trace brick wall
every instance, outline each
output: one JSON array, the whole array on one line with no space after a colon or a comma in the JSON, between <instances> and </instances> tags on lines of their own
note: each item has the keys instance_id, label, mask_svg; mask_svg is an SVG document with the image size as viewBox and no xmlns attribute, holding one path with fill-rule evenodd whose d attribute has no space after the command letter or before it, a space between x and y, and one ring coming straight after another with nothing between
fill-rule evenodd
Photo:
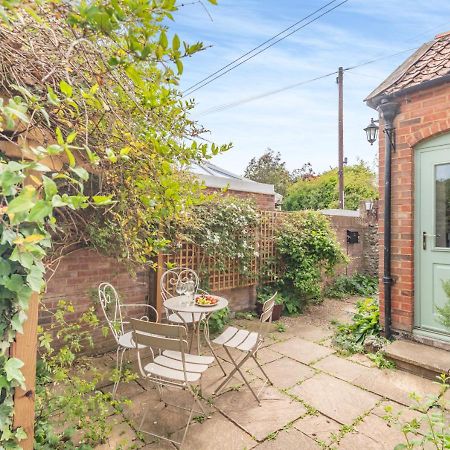
<instances>
[{"instance_id":1,"label":"brick wall","mask_svg":"<svg viewBox=\"0 0 450 450\"><path fill-rule=\"evenodd\" d=\"M50 311L55 311L59 300L64 299L72 302L76 311L66 317L70 320L75 320L92 305L96 305L99 318L103 318L103 314L97 302L97 287L102 281L109 282L116 287L124 303L148 303L149 287L149 272L138 272L135 278L130 275L124 265L118 263L115 259L106 257L91 249L81 249L63 258L53 277L49 280L43 302ZM115 344L112 335L106 339L102 336L99 329L98 334L94 336L95 342L95 347L94 351L100 353L114 348ZM44 326L49 325L52 316L42 308L39 317L39 323Z\"/></svg>"},{"instance_id":2,"label":"brick wall","mask_svg":"<svg viewBox=\"0 0 450 450\"><path fill-rule=\"evenodd\" d=\"M397 150L392 155L392 272L395 283L392 287L392 326L394 330L411 332L414 324L414 146L422 141L442 133L450 131L450 83L438 87L425 89L396 99L400 104L399 113L395 119ZM383 246L384 176L385 148L381 122L379 149L380 153L379 164L380 208L379 221L380 274L383 270ZM384 314L383 287L380 281L381 318Z\"/></svg>"},{"instance_id":3,"label":"brick wall","mask_svg":"<svg viewBox=\"0 0 450 450\"><path fill-rule=\"evenodd\" d=\"M254 201L260 210L275 210L275 195L271 194L254 193L250 192L242 191L228 190L221 193L223 194L236 197L243 199L249 199ZM206 193L219 192L221 189L208 188L204 190Z\"/></svg>"}]
</instances>

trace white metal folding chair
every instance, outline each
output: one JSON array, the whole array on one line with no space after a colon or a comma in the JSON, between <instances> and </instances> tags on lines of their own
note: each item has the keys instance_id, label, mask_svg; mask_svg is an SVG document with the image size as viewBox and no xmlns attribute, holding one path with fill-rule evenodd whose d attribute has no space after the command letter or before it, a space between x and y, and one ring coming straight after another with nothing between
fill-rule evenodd
<instances>
[{"instance_id":1,"label":"white metal folding chair","mask_svg":"<svg viewBox=\"0 0 450 450\"><path fill-rule=\"evenodd\" d=\"M136 344L139 366L142 376L155 384L160 396L160 401L169 404L163 401L162 391L164 387L171 387L187 391L192 395L193 401L190 408L185 408L178 405L170 405L189 411L189 416L183 436L180 442L171 439L142 429L149 408L146 408L139 426L139 431L171 442L181 447L185 439L194 411L195 403L200 407L200 414L206 414L200 399L202 373L207 370L209 365L214 361L214 357L194 355L186 353L188 346L186 328L182 325L174 325L149 322L135 319L131 319L133 330L133 339ZM149 347L153 354L153 361L145 365L142 360L141 351L145 347ZM198 385L199 389L194 388Z\"/></svg>"},{"instance_id":2,"label":"white metal folding chair","mask_svg":"<svg viewBox=\"0 0 450 450\"><path fill-rule=\"evenodd\" d=\"M130 322L124 319L123 309L128 308L143 308L145 312L140 318L148 321L154 318L155 321L158 321L158 312L154 307L148 304L123 304L115 288L110 283L102 282L98 288L99 301L103 312L112 333L117 343L116 360L117 379L114 384L112 393L113 397L115 396L120 380L122 370L124 353L128 350L137 348L132 338L132 331L124 329Z\"/></svg>"},{"instance_id":3,"label":"white metal folding chair","mask_svg":"<svg viewBox=\"0 0 450 450\"><path fill-rule=\"evenodd\" d=\"M267 333L268 326L272 321L272 316L275 299L277 292L272 297L263 304L262 313L260 317L260 325L258 331L252 331L230 327L226 328L222 334L212 341L215 344L223 346L234 368L216 390L214 394L218 395L225 386L232 378L237 371L240 375L258 403L261 404L258 396L250 385L243 372L242 367L249 358L253 359L263 374L269 384L273 384L257 359L257 353L264 341L264 338ZM238 361L233 358L230 349L236 349L244 353L243 357Z\"/></svg>"},{"instance_id":4,"label":"white metal folding chair","mask_svg":"<svg viewBox=\"0 0 450 450\"><path fill-rule=\"evenodd\" d=\"M171 269L164 272L160 280L161 295L164 301L177 295L176 289L179 284L186 283L189 281L194 283L194 296L199 290L199 280L198 276L194 270L180 267ZM189 350L191 352L194 337L198 331L197 327L199 323L204 317L204 315L199 313L177 312L171 311L166 308L165 307L166 317L169 323L176 324L183 324L187 329L190 324L194 327L190 343Z\"/></svg>"}]
</instances>

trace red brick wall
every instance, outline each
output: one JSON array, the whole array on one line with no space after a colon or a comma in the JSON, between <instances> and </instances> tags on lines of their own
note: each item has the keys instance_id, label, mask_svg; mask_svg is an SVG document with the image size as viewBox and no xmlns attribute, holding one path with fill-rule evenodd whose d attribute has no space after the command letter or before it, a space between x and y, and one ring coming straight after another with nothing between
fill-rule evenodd
<instances>
[{"instance_id":1,"label":"red brick wall","mask_svg":"<svg viewBox=\"0 0 450 450\"><path fill-rule=\"evenodd\" d=\"M254 201L259 209L264 210L275 210L275 195L254 193L242 191L226 190L223 194L232 196L244 199L249 199ZM218 192L221 190L219 189L212 188L204 189L206 193Z\"/></svg>"},{"instance_id":2,"label":"red brick wall","mask_svg":"<svg viewBox=\"0 0 450 450\"><path fill-rule=\"evenodd\" d=\"M442 133L450 132L450 83L438 87L425 89L399 98L400 108L399 113L395 119L397 149L392 156L392 273L395 283L392 287L392 325L394 330L411 332L414 324L414 146L422 141ZM383 248L384 230L383 226L384 202L383 194L384 190L384 136L380 126L380 150L379 173L380 199L379 229L380 235L380 273L383 273ZM380 280L381 318L384 313L383 286Z\"/></svg>"},{"instance_id":3,"label":"red brick wall","mask_svg":"<svg viewBox=\"0 0 450 450\"><path fill-rule=\"evenodd\" d=\"M55 311L59 300L64 299L73 303L76 312L66 317L70 320L75 320L92 305L96 305L99 318L104 318L98 303L97 287L102 281L109 282L115 286L124 303L148 303L149 285L148 287L149 275L147 271L137 273L135 279L130 275L124 265L118 263L115 259L106 257L91 249L81 249L63 258L53 277L49 280L43 302L50 311ZM101 336L100 330L95 337L95 347L94 351L100 353L114 348L115 344L111 334L107 339ZM49 325L52 316L42 308L39 317L39 323L45 326Z\"/></svg>"}]
</instances>

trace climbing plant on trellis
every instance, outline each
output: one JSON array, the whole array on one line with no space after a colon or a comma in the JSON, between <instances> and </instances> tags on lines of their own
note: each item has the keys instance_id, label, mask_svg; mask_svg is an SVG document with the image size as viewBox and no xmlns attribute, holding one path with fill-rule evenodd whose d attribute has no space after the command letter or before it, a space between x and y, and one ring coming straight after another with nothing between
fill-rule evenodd
<instances>
[{"instance_id":1,"label":"climbing plant on trellis","mask_svg":"<svg viewBox=\"0 0 450 450\"><path fill-rule=\"evenodd\" d=\"M65 2L57 0L0 0L0 66L0 207L1 211L0 274L0 448L19 448L26 439L24 428L13 425L14 392L17 387L27 388L29 399L34 395L21 370L23 363L11 351L25 324L32 292L41 293L49 254L69 249L74 245L93 245L133 264L145 263L165 242L158 232L161 221L171 218L198 199L198 185L180 174L179 167L217 153L228 148L196 143L193 139L204 131L187 114L194 103L182 100L176 86L183 69L182 59L204 49L201 43L190 45L181 41L177 35L169 36L165 22L177 9L176 0L155 0L148 2L129 0L95 0L87 2ZM26 448L33 446L28 439Z\"/></svg>"}]
</instances>

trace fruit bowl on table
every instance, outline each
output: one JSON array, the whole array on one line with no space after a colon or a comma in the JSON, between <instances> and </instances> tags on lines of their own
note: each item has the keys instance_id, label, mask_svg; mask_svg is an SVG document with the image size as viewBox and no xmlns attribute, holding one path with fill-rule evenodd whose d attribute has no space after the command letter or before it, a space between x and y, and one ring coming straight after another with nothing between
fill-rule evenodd
<instances>
[{"instance_id":1,"label":"fruit bowl on table","mask_svg":"<svg viewBox=\"0 0 450 450\"><path fill-rule=\"evenodd\" d=\"M195 304L198 306L208 307L209 306L215 306L218 302L219 300L217 296L202 294L204 295L197 295L195 299Z\"/></svg>"}]
</instances>

